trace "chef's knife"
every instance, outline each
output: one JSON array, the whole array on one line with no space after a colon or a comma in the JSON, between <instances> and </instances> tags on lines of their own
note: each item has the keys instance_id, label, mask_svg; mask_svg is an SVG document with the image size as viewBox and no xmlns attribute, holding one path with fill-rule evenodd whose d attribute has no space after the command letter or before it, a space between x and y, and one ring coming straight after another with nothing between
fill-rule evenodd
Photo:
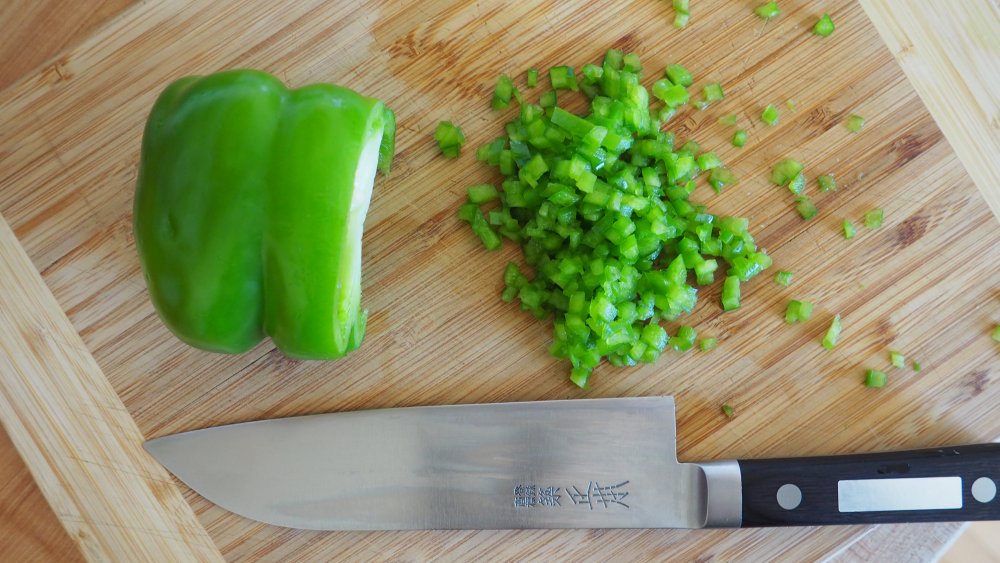
<instances>
[{"instance_id":1,"label":"chef's knife","mask_svg":"<svg viewBox=\"0 0 1000 563\"><path fill-rule=\"evenodd\" d=\"M805 458L679 463L676 458L674 401L669 396L403 408L314 415L228 425L167 436L146 442L145 448L181 480L205 498L239 515L279 526L328 530L571 528L677 528L791 526L896 522L1000 520L1000 443L885 453Z\"/></svg>"}]
</instances>

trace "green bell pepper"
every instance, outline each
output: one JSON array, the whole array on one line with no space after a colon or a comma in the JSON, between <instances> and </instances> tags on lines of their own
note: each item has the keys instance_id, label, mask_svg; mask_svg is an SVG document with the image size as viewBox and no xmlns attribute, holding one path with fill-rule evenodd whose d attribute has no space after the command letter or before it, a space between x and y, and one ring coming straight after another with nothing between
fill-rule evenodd
<instances>
[{"instance_id":1,"label":"green bell pepper","mask_svg":"<svg viewBox=\"0 0 1000 563\"><path fill-rule=\"evenodd\" d=\"M361 345L368 313L361 309L361 237L377 168L387 175L394 148L395 115L381 102L331 84L316 84L290 90L270 74L251 70L233 70L210 75L181 78L167 87L153 106L144 131L140 169L134 201L134 229L137 248L152 302L165 325L186 344L212 351L237 354L252 348L267 334L285 355L304 359L330 359L342 356Z\"/></svg>"}]
</instances>

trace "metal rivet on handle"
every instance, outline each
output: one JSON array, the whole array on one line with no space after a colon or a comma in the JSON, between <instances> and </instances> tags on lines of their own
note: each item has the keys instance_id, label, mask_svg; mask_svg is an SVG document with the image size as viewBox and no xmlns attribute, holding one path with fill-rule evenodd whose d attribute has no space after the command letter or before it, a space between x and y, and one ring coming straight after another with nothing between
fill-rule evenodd
<instances>
[{"instance_id":1,"label":"metal rivet on handle","mask_svg":"<svg viewBox=\"0 0 1000 563\"><path fill-rule=\"evenodd\" d=\"M796 508L801 504L802 498L802 491L798 486L789 483L781 486L778 490L776 495L776 499L780 507L786 510L792 510Z\"/></svg>"},{"instance_id":2,"label":"metal rivet on handle","mask_svg":"<svg viewBox=\"0 0 1000 563\"><path fill-rule=\"evenodd\" d=\"M987 477L980 477L974 481L971 488L971 492L975 500L981 503L987 503L991 501L996 497L997 491L997 485L993 480Z\"/></svg>"}]
</instances>

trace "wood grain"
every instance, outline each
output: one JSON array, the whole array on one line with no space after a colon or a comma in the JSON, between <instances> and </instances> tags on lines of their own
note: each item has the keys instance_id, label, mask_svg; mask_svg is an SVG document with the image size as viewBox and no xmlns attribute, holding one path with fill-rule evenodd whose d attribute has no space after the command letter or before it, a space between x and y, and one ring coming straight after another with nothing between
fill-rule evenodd
<instances>
[{"instance_id":1,"label":"wood grain","mask_svg":"<svg viewBox=\"0 0 1000 563\"><path fill-rule=\"evenodd\" d=\"M880 562L919 563L938 560L944 549L948 548L956 536L961 533L966 525L958 523L946 524L915 524L874 526L856 542L846 545L838 552L827 559L826 563L852 563L862 561ZM983 559L971 558L959 560L963 563L974 561L984 563ZM991 523L977 523L973 526L993 524ZM945 563L958 563L947 560Z\"/></svg>"},{"instance_id":2,"label":"wood grain","mask_svg":"<svg viewBox=\"0 0 1000 563\"><path fill-rule=\"evenodd\" d=\"M80 40L132 4L134 0L102 0L86 2L75 2L64 0L14 0L0 3L0 18L5 33L0 34L0 89L7 87L70 45ZM44 497L5 431L0 428L0 539L0 561L58 561L66 563L81 560L80 550L69 537Z\"/></svg>"},{"instance_id":3,"label":"wood grain","mask_svg":"<svg viewBox=\"0 0 1000 563\"><path fill-rule=\"evenodd\" d=\"M1000 219L1000 167L995 164L1000 151L1000 18L1000 3L996 0L961 0L949 2L909 2L905 0L862 0L861 4L941 129L996 216Z\"/></svg>"},{"instance_id":4,"label":"wood grain","mask_svg":"<svg viewBox=\"0 0 1000 563\"><path fill-rule=\"evenodd\" d=\"M169 474L142 449L139 429L42 280L6 223L0 218L0 286L0 371L0 420L52 508L85 558L92 561L222 561L220 554L171 480Z\"/></svg>"},{"instance_id":5,"label":"wood grain","mask_svg":"<svg viewBox=\"0 0 1000 563\"><path fill-rule=\"evenodd\" d=\"M503 3L483 9L473 2L329 3L314 1L290 5L149 3L137 8L66 54L62 60L0 94L5 125L0 154L0 205L39 270L146 435L256 418L384 406L597 396L677 394L682 459L837 453L984 440L1000 434L1000 423L990 411L998 398L996 353L984 331L996 318L1000 236L983 200L859 7L846 1L823 5L838 22L838 33L824 41L807 33L817 14L808 2L783 4L784 18L765 24L747 15L748 4L707 1L684 33L669 29L669 8L658 2ZM496 300L504 258L517 258L513 248L488 256L452 214L467 184L493 179L468 150L457 163L437 158L429 135L438 119L458 119L474 147L499 134L502 121L486 105L496 74L561 63L594 61L608 45L637 49L650 69L683 61L704 81L721 80L728 99L707 112L681 115L670 128L718 150L744 181L720 197L699 193L714 209L746 215L778 266L798 273L793 289L782 290L763 278L751 283L741 311L720 316L717 286L708 290L691 320L701 333L721 338L716 352L665 358L655 366L629 370L602 369L590 391L579 392L565 381L565 367L545 356L549 329ZM342 82L385 100L398 112L402 128L396 171L377 186L365 235L365 301L372 313L367 342L357 354L336 363L291 362L264 344L244 356L223 357L190 350L174 340L152 314L135 259L129 216L141 122L158 89L179 75L234 66L265 67L295 86L317 80ZM493 557L506 559L600 557L602 553L627 553L637 558L824 558L866 535L865 527L697 533L679 531L324 533L272 529L225 513L188 491L187 497L228 559ZM786 195L766 184L766 168L785 154L803 159L813 174L835 172L842 188L817 198L822 213L809 224L797 218ZM920 376L894 371L889 389L878 393L859 386L864 367L885 366L887 347L900 348L929 367ZM847 243L836 232L842 217L857 218L875 204L886 207L886 226ZM818 304L813 324L784 327L779 314L788 298L806 298ZM732 148L717 116L738 111L752 141L742 152ZM753 118L763 106L795 97L799 110L783 113L780 128L764 128ZM835 311L845 315L844 344L831 354L816 345ZM852 137L842 126L843 116L856 112L869 117L865 131ZM717 409L724 400L738 407L735 419L723 420Z\"/></svg>"},{"instance_id":6,"label":"wood grain","mask_svg":"<svg viewBox=\"0 0 1000 563\"><path fill-rule=\"evenodd\" d=\"M35 482L30 472L5 431L0 433L0 537L5 538L0 544L0 561L58 561L68 563L75 563L83 560L79 550L64 529Z\"/></svg>"},{"instance_id":7,"label":"wood grain","mask_svg":"<svg viewBox=\"0 0 1000 563\"><path fill-rule=\"evenodd\" d=\"M8 86L69 46L90 34L136 0L89 0L84 3L64 0L8 0L0 3L0 18L4 31L0 37L0 90Z\"/></svg>"},{"instance_id":8,"label":"wood grain","mask_svg":"<svg viewBox=\"0 0 1000 563\"><path fill-rule=\"evenodd\" d=\"M997 546L1000 535L1000 522L985 522L971 524L954 543L941 559L941 563L966 563L972 561L979 563L1000 563L1000 550Z\"/></svg>"}]
</instances>

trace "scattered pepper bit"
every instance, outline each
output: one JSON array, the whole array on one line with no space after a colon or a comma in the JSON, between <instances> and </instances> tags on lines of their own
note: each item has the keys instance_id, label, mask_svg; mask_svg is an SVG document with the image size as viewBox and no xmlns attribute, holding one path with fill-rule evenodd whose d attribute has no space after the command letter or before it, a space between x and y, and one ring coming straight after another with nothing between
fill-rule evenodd
<instances>
[{"instance_id":1,"label":"scattered pepper bit","mask_svg":"<svg viewBox=\"0 0 1000 563\"><path fill-rule=\"evenodd\" d=\"M801 195L797 197L797 202L796 209L804 220L810 220L817 214L818 210L817 208L810 198L806 195Z\"/></svg>"},{"instance_id":2,"label":"scattered pepper bit","mask_svg":"<svg viewBox=\"0 0 1000 563\"><path fill-rule=\"evenodd\" d=\"M492 109L497 110L501 110L509 107L510 101L513 96L514 88L513 82L509 76L505 75L501 75L498 79L496 84L491 102Z\"/></svg>"},{"instance_id":3,"label":"scattered pepper bit","mask_svg":"<svg viewBox=\"0 0 1000 563\"><path fill-rule=\"evenodd\" d=\"M853 133L858 133L863 129L865 122L865 118L855 114L853 114L848 117L846 124L847 129Z\"/></svg>"},{"instance_id":4,"label":"scattered pepper bit","mask_svg":"<svg viewBox=\"0 0 1000 563\"><path fill-rule=\"evenodd\" d=\"M724 404L720 407L722 412L726 417L730 418L734 415L734 411L733 407L728 404Z\"/></svg>"},{"instance_id":5,"label":"scattered pepper bit","mask_svg":"<svg viewBox=\"0 0 1000 563\"><path fill-rule=\"evenodd\" d=\"M991 337L994 341L999 342L1000 342L1000 324L999 324L995 326L991 332Z\"/></svg>"},{"instance_id":6,"label":"scattered pepper bit","mask_svg":"<svg viewBox=\"0 0 1000 563\"><path fill-rule=\"evenodd\" d=\"M718 119L718 123L723 125L736 126L738 118L736 114L730 113L732 114L727 114L723 116Z\"/></svg>"},{"instance_id":7,"label":"scattered pepper bit","mask_svg":"<svg viewBox=\"0 0 1000 563\"><path fill-rule=\"evenodd\" d=\"M865 382L865 386L871 388L883 388L887 383L887 374L881 371L869 369L866 374Z\"/></svg>"},{"instance_id":8,"label":"scattered pepper bit","mask_svg":"<svg viewBox=\"0 0 1000 563\"><path fill-rule=\"evenodd\" d=\"M835 191L837 187L836 181L833 175L820 175L817 179L819 186L820 191L823 192Z\"/></svg>"},{"instance_id":9,"label":"scattered pepper bit","mask_svg":"<svg viewBox=\"0 0 1000 563\"><path fill-rule=\"evenodd\" d=\"M913 361L912 364L912 368L914 372L919 373L922 369L921 363L918 361Z\"/></svg>"},{"instance_id":10,"label":"scattered pepper bit","mask_svg":"<svg viewBox=\"0 0 1000 563\"><path fill-rule=\"evenodd\" d=\"M703 89L704 100L708 103L713 103L724 99L724 93L720 83L714 82L706 85Z\"/></svg>"},{"instance_id":11,"label":"scattered pepper bit","mask_svg":"<svg viewBox=\"0 0 1000 563\"><path fill-rule=\"evenodd\" d=\"M848 240L852 239L856 234L856 229L852 223L848 220L844 219L842 223L844 238Z\"/></svg>"},{"instance_id":12,"label":"scattered pepper bit","mask_svg":"<svg viewBox=\"0 0 1000 563\"><path fill-rule=\"evenodd\" d=\"M812 303L804 301L793 300L788 303L786 308L785 319L786 323L791 324L807 321L811 318L813 307Z\"/></svg>"},{"instance_id":13,"label":"scattered pepper bit","mask_svg":"<svg viewBox=\"0 0 1000 563\"><path fill-rule=\"evenodd\" d=\"M464 135L461 129L450 121L442 121L438 125L433 136L438 145L441 152L446 158L455 158L459 156L461 148L465 141Z\"/></svg>"},{"instance_id":14,"label":"scattered pepper bit","mask_svg":"<svg viewBox=\"0 0 1000 563\"><path fill-rule=\"evenodd\" d=\"M717 348L717 338L713 337L708 338L704 338L699 341L699 348L703 351L708 351Z\"/></svg>"},{"instance_id":15,"label":"scattered pepper bit","mask_svg":"<svg viewBox=\"0 0 1000 563\"><path fill-rule=\"evenodd\" d=\"M771 1L757 7L754 11L760 18L768 20L777 16L780 14L780 9L778 6L776 1Z\"/></svg>"},{"instance_id":16,"label":"scattered pepper bit","mask_svg":"<svg viewBox=\"0 0 1000 563\"><path fill-rule=\"evenodd\" d=\"M769 104L763 111L761 116L761 120L766 124L770 126L776 125L779 121L779 111L773 104Z\"/></svg>"},{"instance_id":17,"label":"scattered pepper bit","mask_svg":"<svg viewBox=\"0 0 1000 563\"><path fill-rule=\"evenodd\" d=\"M823 347L828 350L833 350L838 342L841 331L841 317L838 313L834 318L829 328L822 341Z\"/></svg>"},{"instance_id":18,"label":"scattered pepper bit","mask_svg":"<svg viewBox=\"0 0 1000 563\"><path fill-rule=\"evenodd\" d=\"M537 85L538 77L538 70L533 68L532 68L527 71L527 77L526 82L528 87L531 88L535 87Z\"/></svg>"},{"instance_id":19,"label":"scattered pepper bit","mask_svg":"<svg viewBox=\"0 0 1000 563\"><path fill-rule=\"evenodd\" d=\"M779 271L776 275L775 281L780 285L786 287L790 286L792 282L793 277L793 273L789 271Z\"/></svg>"},{"instance_id":20,"label":"scattered pepper bit","mask_svg":"<svg viewBox=\"0 0 1000 563\"><path fill-rule=\"evenodd\" d=\"M896 368L903 368L905 365L905 358L903 354L895 351L890 351L889 353L891 365Z\"/></svg>"},{"instance_id":21,"label":"scattered pepper bit","mask_svg":"<svg viewBox=\"0 0 1000 563\"><path fill-rule=\"evenodd\" d=\"M835 28L834 22L827 13L824 13L822 17L818 20L813 29L813 33L822 37L828 37L834 32Z\"/></svg>"},{"instance_id":22,"label":"scattered pepper bit","mask_svg":"<svg viewBox=\"0 0 1000 563\"><path fill-rule=\"evenodd\" d=\"M882 208L877 208L866 212L864 219L865 226L870 229L876 229L882 227L884 216L884 212Z\"/></svg>"},{"instance_id":23,"label":"scattered pepper bit","mask_svg":"<svg viewBox=\"0 0 1000 563\"><path fill-rule=\"evenodd\" d=\"M675 17L672 25L677 29L682 29L688 24L690 16L689 0L673 0L672 4L675 11Z\"/></svg>"},{"instance_id":24,"label":"scattered pepper bit","mask_svg":"<svg viewBox=\"0 0 1000 563\"><path fill-rule=\"evenodd\" d=\"M734 135L732 141L732 145L738 148L744 147L747 141L747 132L744 130L738 130Z\"/></svg>"},{"instance_id":25,"label":"scattered pepper bit","mask_svg":"<svg viewBox=\"0 0 1000 563\"><path fill-rule=\"evenodd\" d=\"M799 162L795 160L786 158L781 160L774 165L770 177L770 181L779 186L786 186L800 174L803 169L803 165Z\"/></svg>"}]
</instances>

